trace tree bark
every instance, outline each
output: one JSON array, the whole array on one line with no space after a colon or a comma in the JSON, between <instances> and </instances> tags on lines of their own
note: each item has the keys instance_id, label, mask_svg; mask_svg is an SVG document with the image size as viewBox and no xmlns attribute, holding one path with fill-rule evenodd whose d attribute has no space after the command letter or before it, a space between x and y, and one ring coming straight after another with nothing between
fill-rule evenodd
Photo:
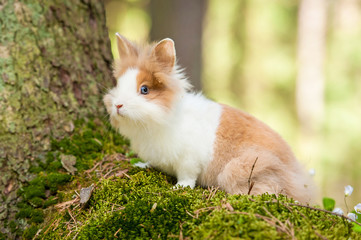
<instances>
[{"instance_id":1,"label":"tree bark","mask_svg":"<svg viewBox=\"0 0 361 240\"><path fill-rule=\"evenodd\" d=\"M90 0L43 0L39 1L11 0L9 1L0 1L0 157L0 221L13 218L16 210L14 206L17 201L16 191L22 184L32 178L28 171L31 162L36 158L42 158L43 153L50 149L50 138L60 138L72 132L74 119L80 118L101 113L103 108L101 100L103 88L112 85L111 66L112 58L105 20L105 13L102 1Z\"/></svg>"},{"instance_id":2,"label":"tree bark","mask_svg":"<svg viewBox=\"0 0 361 240\"><path fill-rule=\"evenodd\" d=\"M171 0L155 0L150 2L150 11L152 19L152 26L150 35L152 40L160 40L167 37L171 38L175 41L178 63L184 68L186 73L196 90L201 90L202 86L201 82L202 54L202 44L203 20L206 7L206 0Z\"/></svg>"}]
</instances>

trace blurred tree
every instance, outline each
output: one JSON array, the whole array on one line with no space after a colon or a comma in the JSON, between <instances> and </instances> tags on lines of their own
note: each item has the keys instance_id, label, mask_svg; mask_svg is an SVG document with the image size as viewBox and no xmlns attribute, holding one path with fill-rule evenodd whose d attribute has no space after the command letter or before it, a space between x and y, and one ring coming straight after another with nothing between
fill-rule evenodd
<instances>
[{"instance_id":1,"label":"blurred tree","mask_svg":"<svg viewBox=\"0 0 361 240\"><path fill-rule=\"evenodd\" d=\"M298 23L298 73L296 91L297 111L301 126L303 132L311 133L320 129L324 111L324 65L326 37L326 24L327 0L320 0L316 1L312 0L301 0L299 8Z\"/></svg>"},{"instance_id":2,"label":"blurred tree","mask_svg":"<svg viewBox=\"0 0 361 240\"><path fill-rule=\"evenodd\" d=\"M244 75L244 68L246 57L247 24L246 23L248 0L236 1L234 8L235 8L234 13L231 20L232 38L232 51L230 54L233 60L232 63L232 67L230 75L230 89L240 105L245 102L244 96L246 93L246 81Z\"/></svg>"},{"instance_id":3,"label":"blurred tree","mask_svg":"<svg viewBox=\"0 0 361 240\"><path fill-rule=\"evenodd\" d=\"M297 60L298 68L296 86L296 107L298 119L300 125L299 140L299 147L303 157L307 156L307 158L311 161L314 168L319 169L323 168L321 159L323 142L321 135L325 106L324 98L325 78L325 72L324 65L325 61L326 39L327 0L301 0L298 13L298 25ZM318 174L316 178L321 178L323 174Z\"/></svg>"},{"instance_id":4,"label":"blurred tree","mask_svg":"<svg viewBox=\"0 0 361 240\"><path fill-rule=\"evenodd\" d=\"M95 115L102 111L101 92L102 86L111 86L112 82L110 66L112 60L107 30L105 23L105 13L102 1L90 0L60 1L56 0L46 1L1 1L0 6L0 159L0 221L4 222L14 218L16 210L15 205L19 200L16 195L17 190L22 184L30 179L29 167L36 158L44 159L43 153L50 149L51 138L60 138L72 132L74 127L73 121L80 117L85 117L90 114ZM0 224L1 231L6 232L4 224Z\"/></svg>"},{"instance_id":5,"label":"blurred tree","mask_svg":"<svg viewBox=\"0 0 361 240\"><path fill-rule=\"evenodd\" d=\"M202 50L201 44L203 28L203 19L206 8L206 0L171 0L154 0L150 2L150 10L152 21L151 33L150 34L152 40L159 40L167 37L172 38L175 42L177 52L178 62L182 67L186 68L186 72L190 79L196 90L201 90L201 74L202 64L201 62Z\"/></svg>"},{"instance_id":6,"label":"blurred tree","mask_svg":"<svg viewBox=\"0 0 361 240\"><path fill-rule=\"evenodd\" d=\"M324 172L323 181L324 188L322 190L323 196L336 196L336 202L344 202L343 187L347 185L352 185L355 190L351 197L347 198L349 206L359 203L361 198L361 191L356 190L361 188L361 163L360 159L361 151L361 124L361 110L360 106L361 98L361 47L360 43L361 35L361 6L359 0L340 0L338 1L329 1L329 27L330 31L327 35L327 50L326 69L327 73L326 92L326 117L323 134L325 143L323 151L324 163L322 167Z\"/></svg>"}]
</instances>

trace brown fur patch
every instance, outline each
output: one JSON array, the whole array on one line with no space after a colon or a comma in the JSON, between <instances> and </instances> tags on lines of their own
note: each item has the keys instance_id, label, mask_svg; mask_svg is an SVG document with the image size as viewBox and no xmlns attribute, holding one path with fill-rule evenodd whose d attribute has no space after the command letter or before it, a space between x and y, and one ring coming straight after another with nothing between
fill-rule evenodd
<instances>
[{"instance_id":1,"label":"brown fur patch","mask_svg":"<svg viewBox=\"0 0 361 240\"><path fill-rule=\"evenodd\" d=\"M256 183L253 188L251 194L260 194L265 192L278 194L281 193L293 197L299 201L306 202L310 201L312 193L312 189L303 186L310 183L309 179L304 174L300 166L286 142L276 133L266 125L247 113L237 110L227 106L223 106L220 122L217 132L213 159L206 171L199 180L199 184L204 184L218 186L222 189L234 194L247 194L248 190L248 180L252 167L257 157L258 159L252 174L252 180Z\"/></svg>"},{"instance_id":2,"label":"brown fur patch","mask_svg":"<svg viewBox=\"0 0 361 240\"><path fill-rule=\"evenodd\" d=\"M140 71L137 76L137 90L140 94L140 90L143 85L147 86L149 90L148 94L144 95L145 98L151 101L154 101L160 104L166 108L169 109L171 108L172 101L174 97L175 93L175 89L169 84L168 85L166 80L156 76L150 72L145 70L140 70Z\"/></svg>"},{"instance_id":3,"label":"brown fur patch","mask_svg":"<svg viewBox=\"0 0 361 240\"><path fill-rule=\"evenodd\" d=\"M132 68L137 68L142 70L147 71L155 75L162 73L168 77L171 73L168 66L164 66L163 62L158 61L155 55L154 49L156 45L154 42L153 44L139 45L132 44L134 48L129 55L120 59L115 61L113 68L114 68L113 74L116 79L123 75L127 69ZM164 80L166 79L161 79Z\"/></svg>"},{"instance_id":4,"label":"brown fur patch","mask_svg":"<svg viewBox=\"0 0 361 240\"><path fill-rule=\"evenodd\" d=\"M133 68L137 67L137 57L133 56L129 57L125 58L127 59L117 60L114 63L113 70L113 74L116 79L117 79L123 75L129 68Z\"/></svg>"},{"instance_id":5,"label":"brown fur patch","mask_svg":"<svg viewBox=\"0 0 361 240\"><path fill-rule=\"evenodd\" d=\"M139 69L139 73L137 77L137 90L140 94L140 87L145 84L150 89L149 94L143 96L149 100L154 101L169 109L176 93L180 89L179 82L171 78L172 71L169 70L169 66L165 66L163 62L158 60L154 51L156 44L152 44L140 46L133 44L131 54L124 58L116 61L114 64L114 77L117 79L123 75L129 68L135 68Z\"/></svg>"},{"instance_id":6,"label":"brown fur patch","mask_svg":"<svg viewBox=\"0 0 361 240\"><path fill-rule=\"evenodd\" d=\"M154 49L154 53L157 58L158 61L162 64L164 68L168 68L168 71L171 71L174 66L175 62L175 51L174 44L173 40L168 39L164 39L157 44Z\"/></svg>"}]
</instances>

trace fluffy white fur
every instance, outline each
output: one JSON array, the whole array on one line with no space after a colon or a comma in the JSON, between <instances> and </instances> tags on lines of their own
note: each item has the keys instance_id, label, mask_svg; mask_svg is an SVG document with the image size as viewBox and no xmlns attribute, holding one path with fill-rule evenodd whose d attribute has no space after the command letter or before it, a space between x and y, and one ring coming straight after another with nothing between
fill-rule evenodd
<instances>
[{"instance_id":1,"label":"fluffy white fur","mask_svg":"<svg viewBox=\"0 0 361 240\"><path fill-rule=\"evenodd\" d=\"M203 173L212 158L215 138L221 112L221 107L220 105L205 98L200 94L187 93L183 90L177 97L174 104L174 108L169 111L154 102L147 100L143 95L139 94L136 88L136 77L138 73L138 69L129 69L118 79L117 86L109 92L104 101L109 103L107 106L112 125L123 135L130 139L132 147L142 159L146 161L152 166L158 168L167 173L176 176L178 180L177 185L194 187L198 176ZM115 106L122 103L123 105L118 114ZM179 79L180 73L178 76L174 76L175 81L187 81L184 79Z\"/></svg>"},{"instance_id":2,"label":"fluffy white fur","mask_svg":"<svg viewBox=\"0 0 361 240\"><path fill-rule=\"evenodd\" d=\"M147 164L139 165L144 168L148 164L178 178L177 185L194 187L197 181L201 186L217 186L231 194L246 194L252 190L252 194L273 193L277 194L282 193L294 198L302 202L308 202L312 199L313 193L312 181L307 177L287 144L280 136L267 126L250 115L239 110L213 102L200 94L194 94L187 91L190 86L175 63L175 53L174 42L168 38L156 44L148 46L142 48L133 44L118 34L118 50L123 61L115 65L114 75L117 79L117 85L103 99L110 117L111 124L123 135L130 139L132 147ZM255 183L253 188L247 185L251 172ZM145 86L149 86L149 92L143 95L140 89ZM253 170L256 159L258 159L257 164Z\"/></svg>"}]
</instances>

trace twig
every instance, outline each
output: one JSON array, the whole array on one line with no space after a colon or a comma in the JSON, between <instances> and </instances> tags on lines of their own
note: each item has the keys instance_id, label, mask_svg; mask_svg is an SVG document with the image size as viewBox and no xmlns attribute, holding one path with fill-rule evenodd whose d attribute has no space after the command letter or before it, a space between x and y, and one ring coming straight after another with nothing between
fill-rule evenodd
<instances>
[{"instance_id":1,"label":"twig","mask_svg":"<svg viewBox=\"0 0 361 240\"><path fill-rule=\"evenodd\" d=\"M45 236L48 231L49 231L51 227L55 222L60 220L60 218L58 219L53 221L51 224L44 233L43 235Z\"/></svg>"},{"instance_id":2,"label":"twig","mask_svg":"<svg viewBox=\"0 0 361 240\"><path fill-rule=\"evenodd\" d=\"M115 167L117 168L113 168L108 171L103 177L104 178L108 178L108 175L110 177L114 175L114 174L110 176L109 175L116 170L121 169L120 167Z\"/></svg>"},{"instance_id":3,"label":"twig","mask_svg":"<svg viewBox=\"0 0 361 240\"><path fill-rule=\"evenodd\" d=\"M80 195L76 190L74 191L76 195L80 198Z\"/></svg>"},{"instance_id":4,"label":"twig","mask_svg":"<svg viewBox=\"0 0 361 240\"><path fill-rule=\"evenodd\" d=\"M342 218L350 221L353 222L358 225L361 226L361 223L358 222L348 217L337 213L322 209L309 206L310 205L306 205L291 203L280 203L283 205L296 206L310 209L316 211L321 211L332 215L341 217ZM263 203L279 203L276 201L266 201ZM250 201L256 201L254 200L249 198Z\"/></svg>"},{"instance_id":5,"label":"twig","mask_svg":"<svg viewBox=\"0 0 361 240\"><path fill-rule=\"evenodd\" d=\"M236 214L252 216L252 215L256 217L257 218L261 219L265 221L271 225L275 226L276 229L282 232L284 232L284 231L281 227L276 224L277 223L271 220L273 219L256 213L251 213L245 212L233 211L235 212L230 212L227 214Z\"/></svg>"},{"instance_id":6,"label":"twig","mask_svg":"<svg viewBox=\"0 0 361 240\"><path fill-rule=\"evenodd\" d=\"M291 236L293 240L294 239L295 239L293 228L289 228L292 226L291 225L290 223L290 227L286 227L288 226L285 224L277 218L272 214L264 207L263 206L264 211L270 216L277 225L277 222L282 229L283 231L284 232Z\"/></svg>"},{"instance_id":7,"label":"twig","mask_svg":"<svg viewBox=\"0 0 361 240\"><path fill-rule=\"evenodd\" d=\"M132 179L129 175L124 172L123 174L127 177L127 178Z\"/></svg>"},{"instance_id":8,"label":"twig","mask_svg":"<svg viewBox=\"0 0 361 240\"><path fill-rule=\"evenodd\" d=\"M248 180L248 186L249 190L248 191L248 195L250 194L254 185L254 182L251 183L251 179L254 168L256 163L258 159L258 157L257 157L254 162L252 166L250 174Z\"/></svg>"},{"instance_id":9,"label":"twig","mask_svg":"<svg viewBox=\"0 0 361 240\"><path fill-rule=\"evenodd\" d=\"M235 211L234 210L234 209L230 203L228 202L224 202L226 203L222 204L222 207L225 208L231 212Z\"/></svg>"},{"instance_id":10,"label":"twig","mask_svg":"<svg viewBox=\"0 0 361 240\"><path fill-rule=\"evenodd\" d=\"M73 238L73 240L76 239L77 235L81 232L79 231L77 232L76 233Z\"/></svg>"},{"instance_id":11,"label":"twig","mask_svg":"<svg viewBox=\"0 0 361 240\"><path fill-rule=\"evenodd\" d=\"M60 203L55 205L55 208L62 210L63 210L69 206L74 204L75 203L79 202L80 198L78 197L75 198L75 199L68 201Z\"/></svg>"},{"instance_id":12,"label":"twig","mask_svg":"<svg viewBox=\"0 0 361 240\"><path fill-rule=\"evenodd\" d=\"M186 213L192 217L193 218L197 218L195 216L191 214L187 209L186 212Z\"/></svg>"},{"instance_id":13,"label":"twig","mask_svg":"<svg viewBox=\"0 0 361 240\"><path fill-rule=\"evenodd\" d=\"M35 240L39 235L42 230L43 229L39 229L36 233L34 237L33 236L32 240Z\"/></svg>"},{"instance_id":14,"label":"twig","mask_svg":"<svg viewBox=\"0 0 361 240\"><path fill-rule=\"evenodd\" d=\"M105 170L109 168L113 169L111 168L115 166L115 164L113 163L107 163L103 165L101 165L101 170Z\"/></svg>"},{"instance_id":15,"label":"twig","mask_svg":"<svg viewBox=\"0 0 361 240\"><path fill-rule=\"evenodd\" d=\"M76 220L71 213L70 209L68 207L67 209L68 213L76 225L77 223L77 221Z\"/></svg>"},{"instance_id":16,"label":"twig","mask_svg":"<svg viewBox=\"0 0 361 240\"><path fill-rule=\"evenodd\" d=\"M119 238L115 235L122 229L120 227L114 234L114 237Z\"/></svg>"},{"instance_id":17,"label":"twig","mask_svg":"<svg viewBox=\"0 0 361 240\"><path fill-rule=\"evenodd\" d=\"M361 223L358 222L346 216L336 213L326 210L312 207L307 205L296 204L292 203L287 203L288 205L302 207L318 211L320 211L340 217L353 222L360 226L361 226Z\"/></svg>"},{"instance_id":18,"label":"twig","mask_svg":"<svg viewBox=\"0 0 361 240\"><path fill-rule=\"evenodd\" d=\"M214 195L215 195L219 188L219 187L214 188L213 185L210 189L208 186L208 189L210 193L207 199L208 202Z\"/></svg>"},{"instance_id":19,"label":"twig","mask_svg":"<svg viewBox=\"0 0 361 240\"><path fill-rule=\"evenodd\" d=\"M179 240L183 240L184 239L183 236L183 224L186 222L181 223L181 221L179 227L180 227Z\"/></svg>"},{"instance_id":20,"label":"twig","mask_svg":"<svg viewBox=\"0 0 361 240\"><path fill-rule=\"evenodd\" d=\"M194 211L195 214L197 215L194 217L198 219L199 215L199 213L206 211L213 210L217 208L218 207L204 207L206 208L201 208Z\"/></svg>"},{"instance_id":21,"label":"twig","mask_svg":"<svg viewBox=\"0 0 361 240\"><path fill-rule=\"evenodd\" d=\"M103 160L95 164L94 167L88 170L84 171L87 175L88 173L89 178L90 177L90 173L94 171L99 165L106 161L105 157L104 156Z\"/></svg>"}]
</instances>

